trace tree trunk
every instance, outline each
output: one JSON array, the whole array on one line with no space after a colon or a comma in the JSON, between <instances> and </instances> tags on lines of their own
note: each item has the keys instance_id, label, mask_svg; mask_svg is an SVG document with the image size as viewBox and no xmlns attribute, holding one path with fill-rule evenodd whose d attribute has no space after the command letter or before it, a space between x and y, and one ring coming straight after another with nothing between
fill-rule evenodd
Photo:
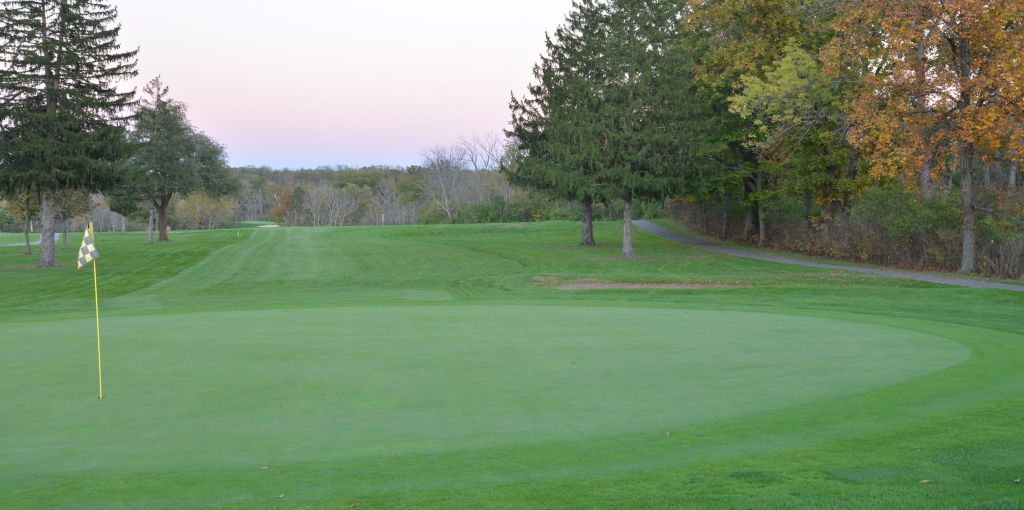
<instances>
[{"instance_id":1,"label":"tree trunk","mask_svg":"<svg viewBox=\"0 0 1024 510\"><path fill-rule=\"evenodd\" d=\"M622 257L628 259L634 259L632 228L632 199L626 199L624 202L624 223L623 238Z\"/></svg>"},{"instance_id":2,"label":"tree trunk","mask_svg":"<svg viewBox=\"0 0 1024 510\"><path fill-rule=\"evenodd\" d=\"M729 219L729 203L730 205L729 195L727 194L723 194L722 201L722 211L720 229L720 238L725 239L728 233Z\"/></svg>"},{"instance_id":3,"label":"tree trunk","mask_svg":"<svg viewBox=\"0 0 1024 510\"><path fill-rule=\"evenodd\" d=\"M170 195L163 197L158 205L158 220L159 242L165 242L169 241L167 226L167 209L170 199Z\"/></svg>"},{"instance_id":4,"label":"tree trunk","mask_svg":"<svg viewBox=\"0 0 1024 510\"><path fill-rule=\"evenodd\" d=\"M757 203L757 209L759 234L758 245L762 247L766 246L767 236L767 227L764 208L762 204L760 194L763 190L763 172L758 172L756 184L756 189L759 195Z\"/></svg>"},{"instance_id":5,"label":"tree trunk","mask_svg":"<svg viewBox=\"0 0 1024 510\"><path fill-rule=\"evenodd\" d=\"M62 222L63 230L63 248L66 250L68 247L68 224L70 220L67 219Z\"/></svg>"},{"instance_id":6,"label":"tree trunk","mask_svg":"<svg viewBox=\"0 0 1024 510\"><path fill-rule=\"evenodd\" d=\"M55 254L55 199L53 190L45 190L41 193L40 202L41 236L40 245L40 257L36 267L43 268L59 267Z\"/></svg>"},{"instance_id":7,"label":"tree trunk","mask_svg":"<svg viewBox=\"0 0 1024 510\"><path fill-rule=\"evenodd\" d=\"M702 219L701 222L702 224L701 229L703 234L710 234L709 221L709 216L708 212L707 203L703 197L700 201L701 215Z\"/></svg>"},{"instance_id":8,"label":"tree trunk","mask_svg":"<svg viewBox=\"0 0 1024 510\"><path fill-rule=\"evenodd\" d=\"M155 207L151 205L148 211L147 236L147 245L152 245L154 241L153 237L155 226L155 216L156 214Z\"/></svg>"},{"instance_id":9,"label":"tree trunk","mask_svg":"<svg viewBox=\"0 0 1024 510\"><path fill-rule=\"evenodd\" d=\"M1017 163L1011 163L1010 168L1009 175L1008 192L1011 196L1015 196L1017 192L1017 179L1019 167Z\"/></svg>"},{"instance_id":10,"label":"tree trunk","mask_svg":"<svg viewBox=\"0 0 1024 510\"><path fill-rule=\"evenodd\" d=\"M746 210L744 221L744 227L742 236L743 240L748 240L753 236L754 218L756 208L753 204L749 204ZM757 190L749 177L744 177L744 201L746 202L749 198L750 192Z\"/></svg>"},{"instance_id":11,"label":"tree trunk","mask_svg":"<svg viewBox=\"0 0 1024 510\"><path fill-rule=\"evenodd\" d=\"M811 191L805 191L803 197L803 207L805 230L807 239L810 240L812 236L813 228L812 216L814 203L813 194Z\"/></svg>"},{"instance_id":12,"label":"tree trunk","mask_svg":"<svg viewBox=\"0 0 1024 510\"><path fill-rule=\"evenodd\" d=\"M583 217L581 246L596 246L593 230L593 201L592 197L585 197L582 201Z\"/></svg>"},{"instance_id":13,"label":"tree trunk","mask_svg":"<svg viewBox=\"0 0 1024 510\"><path fill-rule=\"evenodd\" d=\"M927 200L932 199L933 193L931 180L932 172L932 159L929 151L926 151L925 158L920 171L918 182L922 199Z\"/></svg>"},{"instance_id":14,"label":"tree trunk","mask_svg":"<svg viewBox=\"0 0 1024 510\"><path fill-rule=\"evenodd\" d=\"M744 219L743 240L749 240L753 234L754 223L755 209L753 206L747 208Z\"/></svg>"},{"instance_id":15,"label":"tree trunk","mask_svg":"<svg viewBox=\"0 0 1024 510\"><path fill-rule=\"evenodd\" d=\"M969 144L965 147L961 159L961 201L963 218L962 231L962 263L960 269L960 273L970 273L975 271L976 267L975 211L973 204L973 146Z\"/></svg>"},{"instance_id":16,"label":"tree trunk","mask_svg":"<svg viewBox=\"0 0 1024 510\"><path fill-rule=\"evenodd\" d=\"M32 252L30 236L31 227L30 220L26 209L23 230L26 250L24 255L32 255Z\"/></svg>"}]
</instances>

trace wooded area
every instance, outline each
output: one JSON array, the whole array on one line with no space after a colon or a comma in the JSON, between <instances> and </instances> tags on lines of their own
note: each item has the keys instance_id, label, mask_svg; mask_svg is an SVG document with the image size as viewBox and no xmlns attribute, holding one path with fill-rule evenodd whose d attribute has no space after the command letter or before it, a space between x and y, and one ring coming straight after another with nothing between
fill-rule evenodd
<instances>
[{"instance_id":1,"label":"wooded area","mask_svg":"<svg viewBox=\"0 0 1024 510\"><path fill-rule=\"evenodd\" d=\"M818 254L901 265L1018 277L1024 267L1024 221L1018 175L1022 155L1024 4L1017 1L936 0L839 2L832 0L701 1L582 0L548 42L527 97L512 99L513 124L509 132L519 152L508 170L513 182L588 203L594 199L677 198L680 215L691 227L712 235ZM623 254L631 255L628 207ZM591 243L585 227L583 244Z\"/></svg>"}]
</instances>

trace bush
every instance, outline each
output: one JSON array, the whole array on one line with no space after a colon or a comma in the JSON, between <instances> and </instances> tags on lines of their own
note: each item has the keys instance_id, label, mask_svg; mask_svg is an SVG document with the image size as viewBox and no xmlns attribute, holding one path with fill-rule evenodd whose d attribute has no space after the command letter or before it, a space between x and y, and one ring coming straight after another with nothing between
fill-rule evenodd
<instances>
[{"instance_id":1,"label":"bush","mask_svg":"<svg viewBox=\"0 0 1024 510\"><path fill-rule=\"evenodd\" d=\"M13 214L5 202L0 202L0 232L20 232L21 228Z\"/></svg>"},{"instance_id":2,"label":"bush","mask_svg":"<svg viewBox=\"0 0 1024 510\"><path fill-rule=\"evenodd\" d=\"M959 198L956 194L938 194L934 199L922 200L916 191L899 185L877 185L863 190L848 209L829 213L816 208L808 216L802 201L791 195L766 196L765 204L769 246L825 256L922 269L956 270L961 263L961 216ZM1024 209L1019 201L985 191L977 199L978 218L977 229L979 269L980 273L1016 278L1024 271ZM706 234L719 236L723 212L721 205L690 200L680 200L674 213L690 228ZM728 214L728 238L742 241L743 224L747 211L734 205L740 201L733 201Z\"/></svg>"}]
</instances>

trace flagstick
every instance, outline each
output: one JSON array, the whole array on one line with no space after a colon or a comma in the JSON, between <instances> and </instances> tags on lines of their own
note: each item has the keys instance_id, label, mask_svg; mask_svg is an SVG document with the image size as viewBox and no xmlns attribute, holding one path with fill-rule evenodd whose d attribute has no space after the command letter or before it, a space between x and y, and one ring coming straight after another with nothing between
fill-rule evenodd
<instances>
[{"instance_id":1,"label":"flagstick","mask_svg":"<svg viewBox=\"0 0 1024 510\"><path fill-rule=\"evenodd\" d=\"M100 331L100 323L99 308L98 293L97 262L95 259L92 263L94 271L94 295L95 299L96 321L97 346L98 364L99 390L99 399L103 400L103 387L102 364L101 354Z\"/></svg>"}]
</instances>

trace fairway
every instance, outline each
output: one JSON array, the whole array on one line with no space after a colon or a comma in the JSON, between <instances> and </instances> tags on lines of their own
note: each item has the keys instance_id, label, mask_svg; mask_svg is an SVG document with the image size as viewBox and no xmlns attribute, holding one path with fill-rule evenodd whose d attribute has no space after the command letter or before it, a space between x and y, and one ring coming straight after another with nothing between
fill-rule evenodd
<instances>
[{"instance_id":1,"label":"fairway","mask_svg":"<svg viewBox=\"0 0 1024 510\"><path fill-rule=\"evenodd\" d=\"M25 237L23 233L6 233L0 232L0 245L8 245L19 244L23 245ZM39 239L39 234L30 234L30 242L37 242Z\"/></svg>"},{"instance_id":2,"label":"fairway","mask_svg":"<svg viewBox=\"0 0 1024 510\"><path fill-rule=\"evenodd\" d=\"M574 246L575 224L319 229L252 229L177 233L170 244L146 247L140 234L101 234L105 401L97 401L89 274L75 272L67 250L61 271L32 273L18 248L1 248L0 274L5 290L0 326L0 488L15 508L421 508L425 507L730 508L736 507L935 508L960 502L987 503L986 508L1020 508L1024 447L1017 437L1024 399L1024 373L1018 369L1024 338L1019 334L1021 297L1009 292L954 288L730 258L640 234L638 262L619 260L612 245L589 250ZM714 283L721 288L565 291L548 283L580 281ZM611 240L618 225L602 223L597 234Z\"/></svg>"}]
</instances>

